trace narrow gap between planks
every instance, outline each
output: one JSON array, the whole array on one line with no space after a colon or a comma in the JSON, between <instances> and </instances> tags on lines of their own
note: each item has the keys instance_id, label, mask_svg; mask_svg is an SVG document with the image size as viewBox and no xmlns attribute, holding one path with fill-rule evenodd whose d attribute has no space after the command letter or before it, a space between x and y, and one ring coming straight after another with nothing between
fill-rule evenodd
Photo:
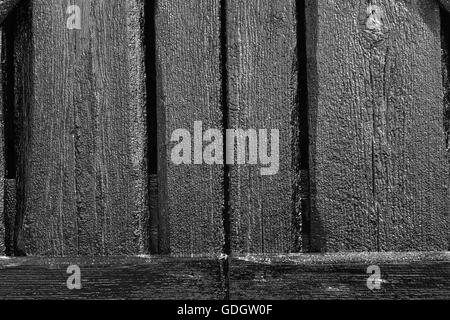
<instances>
[{"instance_id":1,"label":"narrow gap between planks","mask_svg":"<svg viewBox=\"0 0 450 320\"><path fill-rule=\"evenodd\" d=\"M443 115L444 131L447 154L448 163L450 166L450 14L445 8L441 7L440 15L441 19L441 25L442 65L443 87L444 90L443 95ZM448 212L446 217L447 223L450 227L450 217ZM448 250L450 250L450 235L449 233L448 242Z\"/></svg>"}]
</instances>

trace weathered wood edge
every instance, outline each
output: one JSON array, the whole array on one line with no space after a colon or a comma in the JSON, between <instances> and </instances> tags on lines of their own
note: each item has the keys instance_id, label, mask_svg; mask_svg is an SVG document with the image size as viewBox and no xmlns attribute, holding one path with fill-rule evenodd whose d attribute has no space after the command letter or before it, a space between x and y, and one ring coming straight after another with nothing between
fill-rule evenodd
<instances>
[{"instance_id":1,"label":"weathered wood edge","mask_svg":"<svg viewBox=\"0 0 450 320\"><path fill-rule=\"evenodd\" d=\"M138 256L134 257L116 257L104 258L94 257L40 258L36 257L16 258L10 258L0 257L0 300L10 299L15 300L41 299L60 300L98 300L102 299L121 300L219 300L225 298L225 281L223 277L222 261L217 257L205 258L177 258L163 257ZM82 290L68 290L67 281L71 274L67 274L67 268L74 265L79 266L81 273Z\"/></svg>"},{"instance_id":2,"label":"weathered wood edge","mask_svg":"<svg viewBox=\"0 0 450 320\"><path fill-rule=\"evenodd\" d=\"M4 207L4 200L5 164L5 138L4 133L5 129L4 114L5 105L4 100L4 92L5 88L4 81L4 72L5 48L3 36L3 27L0 30L0 55L1 59L0 66L0 173L1 171L0 178L0 254L5 254L7 245L5 242L6 236L5 224L6 226L6 219Z\"/></svg>"},{"instance_id":3,"label":"weathered wood edge","mask_svg":"<svg viewBox=\"0 0 450 320\"><path fill-rule=\"evenodd\" d=\"M20 0L0 0L0 25L8 15L14 8Z\"/></svg>"},{"instance_id":4,"label":"weathered wood edge","mask_svg":"<svg viewBox=\"0 0 450 320\"><path fill-rule=\"evenodd\" d=\"M450 12L450 0L437 0L442 6L445 9Z\"/></svg>"},{"instance_id":5,"label":"weathered wood edge","mask_svg":"<svg viewBox=\"0 0 450 320\"><path fill-rule=\"evenodd\" d=\"M331 253L291 254L269 255L265 254L255 255L233 255L232 259L236 261L271 265L272 264L308 265L321 264L332 264L371 263L401 263L424 262L450 262L450 252L342 252L340 253Z\"/></svg>"},{"instance_id":6,"label":"weathered wood edge","mask_svg":"<svg viewBox=\"0 0 450 320\"><path fill-rule=\"evenodd\" d=\"M207 257L195 256L189 257L159 256L111 257L77 257L55 258L34 257L16 258L0 257L0 299L54 299L58 300L71 299L78 300L91 299L168 300L191 299L207 300L244 299L256 300L289 299L297 300L312 299L450 299L450 252L412 252L410 253L355 253L321 254L259 255L248 255L224 257L215 256ZM82 290L68 290L66 284L69 275L65 272L70 265L77 265L81 268ZM372 291L367 288L368 273L367 268L372 265L379 265L381 272L381 289ZM229 289L227 289L225 267L227 263L229 271Z\"/></svg>"},{"instance_id":7,"label":"weathered wood edge","mask_svg":"<svg viewBox=\"0 0 450 320\"><path fill-rule=\"evenodd\" d=\"M351 253L272 256L246 256L236 257L230 261L230 287L229 295L232 300L270 300L274 299L291 300L316 300L320 299L347 300L363 299L368 300L394 300L450 299L450 252L444 252L412 253ZM370 290L369 285L374 283L370 279L369 267L378 267L380 271L380 289Z\"/></svg>"}]
</instances>

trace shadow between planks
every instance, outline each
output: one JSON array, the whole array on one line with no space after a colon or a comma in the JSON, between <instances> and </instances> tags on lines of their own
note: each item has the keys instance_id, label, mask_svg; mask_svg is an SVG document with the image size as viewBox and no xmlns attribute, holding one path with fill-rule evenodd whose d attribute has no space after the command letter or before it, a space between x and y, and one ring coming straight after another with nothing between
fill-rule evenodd
<instances>
[{"instance_id":1,"label":"shadow between planks","mask_svg":"<svg viewBox=\"0 0 450 320\"><path fill-rule=\"evenodd\" d=\"M431 252L429 253L362 253L326 254L258 255L234 256L227 260L216 257L205 258L165 257L153 257L147 256L133 257L87 258L0 258L0 299L50 299L60 300L69 299L82 300L86 299L175 300L183 299L216 300L262 300L285 299L293 300L338 299L450 299L450 252ZM69 275L65 272L70 265L77 265L81 268L82 290L67 290L66 282ZM367 288L367 267L374 265L380 266L382 280L381 289L372 291Z\"/></svg>"}]
</instances>

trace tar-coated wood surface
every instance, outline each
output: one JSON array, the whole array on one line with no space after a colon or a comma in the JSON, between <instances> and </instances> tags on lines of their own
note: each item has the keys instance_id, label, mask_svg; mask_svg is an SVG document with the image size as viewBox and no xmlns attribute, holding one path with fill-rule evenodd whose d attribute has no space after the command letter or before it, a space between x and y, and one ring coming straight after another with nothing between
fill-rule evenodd
<instances>
[{"instance_id":1,"label":"tar-coated wood surface","mask_svg":"<svg viewBox=\"0 0 450 320\"><path fill-rule=\"evenodd\" d=\"M4 55L3 34L3 30L0 30L0 55L1 59L0 70L0 255L6 253L5 238L6 238L4 218L4 195L5 169L5 154L4 156L5 149L4 126L4 101L3 97L4 93L4 82L3 80L4 76L2 71L4 70L3 63L4 59Z\"/></svg>"},{"instance_id":2,"label":"tar-coated wood surface","mask_svg":"<svg viewBox=\"0 0 450 320\"><path fill-rule=\"evenodd\" d=\"M363 253L361 254L345 254L274 256L244 256L230 260L230 299L246 299L263 300L268 299L297 300L320 299L368 299L372 300L395 299L450 299L450 268L449 253ZM378 266L380 270L380 276L381 284L380 289L370 290L367 285L368 279L373 273L367 273L369 266Z\"/></svg>"},{"instance_id":3,"label":"tar-coated wood surface","mask_svg":"<svg viewBox=\"0 0 450 320\"><path fill-rule=\"evenodd\" d=\"M141 299L145 300L164 299L230 299L234 300L247 299L263 300L278 299L304 300L313 299L450 299L450 253L437 253L334 254L320 255L251 255L231 257L228 261L219 259L158 257L96 258L0 258L0 299ZM66 285L70 275L66 271L70 265L80 266L81 290L69 290ZM380 266L381 290L370 290L367 286L367 280L372 275L367 273L367 268L373 265ZM228 263L231 268L229 278L223 266Z\"/></svg>"},{"instance_id":4,"label":"tar-coated wood surface","mask_svg":"<svg viewBox=\"0 0 450 320\"><path fill-rule=\"evenodd\" d=\"M442 62L442 74L444 94L443 104L444 110L444 130L446 138L446 143L447 159L450 167L450 12L449 12L441 8L441 28ZM448 239L448 247L450 250L450 214L447 214L447 225L449 226Z\"/></svg>"},{"instance_id":5,"label":"tar-coated wood surface","mask_svg":"<svg viewBox=\"0 0 450 320\"><path fill-rule=\"evenodd\" d=\"M4 20L11 12L20 0L0 0L0 22L1 24Z\"/></svg>"},{"instance_id":6,"label":"tar-coated wood surface","mask_svg":"<svg viewBox=\"0 0 450 320\"><path fill-rule=\"evenodd\" d=\"M0 185L3 209L0 250L8 253L59 256L82 255L128 255L142 253L170 253L177 255L235 253L280 253L304 251L368 251L447 250L449 235L448 167L442 110L442 74L439 6L437 1L373 1L351 0L338 3L308 0L303 15L304 1L284 0L273 2L262 0L169 1L147 2L140 0L80 0L81 30L67 29L67 3L62 0L23 1L3 24L2 59L3 134L1 138ZM176 129L188 129L192 135L192 153L202 153L207 142L193 132L195 122L203 123L202 133L209 129L279 129L279 171L273 176L261 176L262 162L255 165L208 165L192 156L193 164L175 165L171 156L176 142L169 140ZM0 1L0 17L5 16L14 1ZM312 208L308 211L309 185L311 181ZM265 144L260 135L258 150ZM309 108L309 123L304 119Z\"/></svg>"},{"instance_id":7,"label":"tar-coated wood surface","mask_svg":"<svg viewBox=\"0 0 450 320\"><path fill-rule=\"evenodd\" d=\"M221 105L222 97L222 82L220 48L220 6L218 0L193 0L185 1L161 0L157 2L155 21L156 27L156 46L158 115L160 136L159 147L159 166L161 202L160 209L160 251L176 254L217 254L221 252L224 242L223 222L222 218L224 202L224 170L222 165L193 164L176 166L171 159L172 149L178 142L170 142L174 130L183 129L190 131L193 140L197 140L196 144L202 154L202 137L194 138L194 121L203 122L203 132L209 129L223 130L223 117Z\"/></svg>"},{"instance_id":8,"label":"tar-coated wood surface","mask_svg":"<svg viewBox=\"0 0 450 320\"><path fill-rule=\"evenodd\" d=\"M450 298L450 258L448 253L283 254L302 250L327 251L369 251L448 250L449 241L449 169L442 109L448 108L448 31L441 29L438 1L378 0L321 1L267 0L77 0L81 15L81 29L68 30L67 0L25 0L11 12L17 1L0 1L1 46L0 98L0 251L29 258L0 258L0 298L109 299L251 299ZM262 165L210 165L193 155L204 151L206 129L279 129L279 170L274 176L261 176ZM191 131L192 164L176 165L171 158L176 141L170 141L176 129ZM81 268L82 290L67 290L67 266L77 265ZM381 269L381 290L367 288L367 267L375 265ZM203 122L200 135L194 129L195 122ZM150 252L172 256L135 256ZM309 212L309 184L313 203ZM34 256L65 256L59 259ZM445 9L449 1L440 0Z\"/></svg>"},{"instance_id":9,"label":"tar-coated wood surface","mask_svg":"<svg viewBox=\"0 0 450 320\"><path fill-rule=\"evenodd\" d=\"M17 191L15 179L4 179L3 209L4 211L4 237L1 239L4 240L4 253L9 256L13 255L14 251L14 238L15 220L15 216L17 204L16 198L17 196L16 191Z\"/></svg>"},{"instance_id":10,"label":"tar-coated wood surface","mask_svg":"<svg viewBox=\"0 0 450 320\"><path fill-rule=\"evenodd\" d=\"M31 112L30 107L33 102L33 87L32 83L33 79L33 56L34 52L33 47L31 29L31 8L27 2L21 2L14 14L9 17L5 27L7 31L7 35L5 43L13 47L11 56L8 53L7 68L12 68L12 76L7 78L6 84L9 90L13 90L14 93L11 99L7 99L9 109L13 108L12 115L9 120L9 126L13 122L9 132L15 137L14 142L14 146L10 152L15 153L14 161L16 168L12 169L11 178L16 180L16 186L17 204L14 222L14 246L13 251L15 255L25 255L25 249L23 237L24 231L24 214L27 202L33 200L25 197L25 189L28 181L26 176L28 161L32 159L28 157L30 149L30 134L29 130L31 122ZM47 226L49 221L42 221L42 226ZM42 184L38 183L39 189L43 191ZM40 238L41 234L35 237ZM39 137L36 138L40 141Z\"/></svg>"},{"instance_id":11,"label":"tar-coated wood surface","mask_svg":"<svg viewBox=\"0 0 450 320\"><path fill-rule=\"evenodd\" d=\"M233 0L227 2L228 85L229 89L228 108L228 126L233 129L255 130L264 129L268 130L268 139L267 144L259 137L258 153L267 145L268 155L273 145L270 135L272 129L279 130L279 170L273 175L261 176L261 168L268 166L259 161L258 165L234 165L230 167L230 200L231 240L233 252L276 253L289 252L293 250L295 232L293 222L295 212L294 203L294 183L296 178L295 155L297 141L298 122L296 108L297 81L296 56L296 11L295 2L290 0L274 1L243 1Z\"/></svg>"},{"instance_id":12,"label":"tar-coated wood surface","mask_svg":"<svg viewBox=\"0 0 450 320\"><path fill-rule=\"evenodd\" d=\"M373 1L373 6L358 0L334 2L307 0L308 80L310 100L312 231L312 249L324 251L369 251L447 250L449 228L445 217L449 214L448 199L448 164L445 157L445 143L443 131L439 7L436 1Z\"/></svg>"},{"instance_id":13,"label":"tar-coated wood surface","mask_svg":"<svg viewBox=\"0 0 450 320\"><path fill-rule=\"evenodd\" d=\"M30 4L24 3L18 14L20 21L18 28L25 31L16 33L16 105L21 121L21 142L18 182L19 191L23 196L18 214L23 223L18 223L18 252L37 255L91 255L136 254L144 251L147 241L146 221L148 214L146 200L145 115L143 76L142 47L137 41L143 8L134 1L78 1L81 11L81 30L67 29L67 1L56 1L34 1ZM23 42L31 48L19 45Z\"/></svg>"},{"instance_id":14,"label":"tar-coated wood surface","mask_svg":"<svg viewBox=\"0 0 450 320\"><path fill-rule=\"evenodd\" d=\"M0 299L71 299L92 300L99 299L154 300L170 300L183 299L212 300L223 299L225 295L221 263L218 259L176 259L152 257L130 257L126 258L64 258L54 259L32 258L12 259L0 258ZM80 266L81 276L81 290L68 290L67 285L67 279L72 274L67 274L67 268L72 265Z\"/></svg>"}]
</instances>

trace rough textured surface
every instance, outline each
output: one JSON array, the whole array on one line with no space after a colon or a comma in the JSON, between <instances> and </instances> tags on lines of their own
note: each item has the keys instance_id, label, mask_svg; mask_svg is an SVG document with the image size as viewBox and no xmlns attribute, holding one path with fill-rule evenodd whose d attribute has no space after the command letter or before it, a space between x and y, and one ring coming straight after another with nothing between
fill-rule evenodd
<instances>
[{"instance_id":1,"label":"rough textured surface","mask_svg":"<svg viewBox=\"0 0 450 320\"><path fill-rule=\"evenodd\" d=\"M29 1L22 1L8 23L8 32L5 38L10 38L10 44L13 58L8 63L12 63L13 75L11 80L14 92L13 96L10 101L13 105L13 116L14 122L12 126L15 137L15 145L13 149L16 154L16 168L11 168L11 171L15 172L17 195L16 199L17 203L17 207L15 219L14 238L14 254L19 255L24 255L24 245L22 235L24 214L26 206L26 201L32 200L25 197L25 187L29 181L26 176L28 156L30 151L30 142L32 139L29 132L30 124L30 106L33 100L33 87L32 82L33 78L32 67L33 56L34 52L31 31L31 9L29 5ZM37 181L37 186L38 190L45 190L44 186L48 188L48 185L41 183L43 181ZM41 226L48 227L47 221L39 221ZM42 241L41 235L36 236ZM47 152L50 148L45 149Z\"/></svg>"},{"instance_id":2,"label":"rough textured surface","mask_svg":"<svg viewBox=\"0 0 450 320\"><path fill-rule=\"evenodd\" d=\"M18 158L17 169L10 182L17 178L16 254L67 255L103 255L145 252L204 255L221 252L224 241L223 211L231 221L232 251L278 253L308 249L303 214L308 193L308 166L298 153L305 152L306 128L300 116L305 114L306 93L302 91L304 48L300 42L302 17L293 0L211 1L159 1L155 6L155 38L143 40L144 1L81 0L82 30L67 30L66 1L22 1L15 19L17 29L7 31L14 38L15 110ZM350 0L339 4L311 0L307 2L307 29L313 208L312 248L319 251L412 250L447 249L449 236L448 213L448 169L443 132L439 18L438 2L378 0L369 5L364 0ZM232 166L226 181L222 165L175 166L170 159L173 143L168 143L174 129L193 129L194 121L203 121L203 128L280 129L280 172L274 176L260 176L260 166ZM145 70L150 63L157 71L157 85L145 87ZM149 63L145 67L145 45L156 45L156 57L147 56ZM147 142L146 135L159 133L157 146ZM147 164L147 155L159 153L158 163ZM148 89L154 90L155 102L145 95ZM5 4L0 0L0 16Z\"/></svg>"},{"instance_id":3,"label":"rough textured surface","mask_svg":"<svg viewBox=\"0 0 450 320\"><path fill-rule=\"evenodd\" d=\"M0 0L0 25L4 20L11 12L20 0Z\"/></svg>"},{"instance_id":4,"label":"rough textured surface","mask_svg":"<svg viewBox=\"0 0 450 320\"><path fill-rule=\"evenodd\" d=\"M0 70L0 255L6 254L5 237L6 239L4 219L5 221L4 200L4 193L3 195L4 186L5 174L4 176L5 169L4 156L5 148L4 125L4 92L4 70L5 66L3 62L5 59L3 37L3 29L0 30L0 55L1 59Z\"/></svg>"},{"instance_id":5,"label":"rough textured surface","mask_svg":"<svg viewBox=\"0 0 450 320\"><path fill-rule=\"evenodd\" d=\"M4 201L3 205L4 211L4 229L5 233L4 238L5 249L4 253L8 256L12 256L14 251L14 236L15 222L17 203L16 198L17 194L16 181L15 179L4 179Z\"/></svg>"},{"instance_id":6,"label":"rough textured surface","mask_svg":"<svg viewBox=\"0 0 450 320\"><path fill-rule=\"evenodd\" d=\"M446 136L447 147L447 151L449 151L450 143L449 145L450 131L450 20L450 13L441 10L441 32L442 54L442 71L443 89L444 99L443 103L444 119L444 128Z\"/></svg>"},{"instance_id":7,"label":"rough textured surface","mask_svg":"<svg viewBox=\"0 0 450 320\"><path fill-rule=\"evenodd\" d=\"M442 115L442 89L439 14L438 4L433 1L373 1L373 6L368 6L367 1L354 0L336 3L311 0L307 2L307 23L311 145L312 245L314 250L327 251L348 250L363 251L447 250L448 226L445 221L449 213L448 200L448 163L446 162Z\"/></svg>"},{"instance_id":8,"label":"rough textured surface","mask_svg":"<svg viewBox=\"0 0 450 320\"><path fill-rule=\"evenodd\" d=\"M102 299L137 300L175 300L179 299L188 300L215 300L224 298L224 290L222 272L220 261L214 258L206 259L193 258L189 259L177 259L153 257L126 257L122 258L58 258L54 259L36 258L16 258L10 259L0 258L0 299L49 299L56 300L65 299L88 300ZM66 273L67 268L72 265L80 266L82 290L68 290L66 283L70 275Z\"/></svg>"},{"instance_id":9,"label":"rough textured surface","mask_svg":"<svg viewBox=\"0 0 450 320\"><path fill-rule=\"evenodd\" d=\"M287 300L332 299L368 299L372 300L385 299L450 299L450 253L391 253L385 254L365 253L361 254L271 256L251 256L232 258L230 265L230 291L229 295L231 299L246 299L264 300L268 299ZM367 287L367 280L372 275L367 273L368 267L377 265L380 269L381 275L381 289L372 291Z\"/></svg>"},{"instance_id":10,"label":"rough textured surface","mask_svg":"<svg viewBox=\"0 0 450 320\"><path fill-rule=\"evenodd\" d=\"M223 184L224 170L222 165L195 164L176 166L171 160L172 149L177 143L170 143L172 132L178 129L190 130L193 142L194 121L202 121L204 131L211 128L222 130L221 88L220 27L220 9L219 0L193 0L185 1L159 0L156 6L156 44L158 84L157 92L158 96L159 146L160 203L159 236L160 242L159 246L160 252L178 254L202 254L221 253L224 241L222 215L224 195Z\"/></svg>"},{"instance_id":11,"label":"rough textured surface","mask_svg":"<svg viewBox=\"0 0 450 320\"><path fill-rule=\"evenodd\" d=\"M17 195L16 180L16 176L17 172L16 167L16 126L14 104L14 51L12 37L7 36L14 32L15 24L15 14L13 10L10 15L3 23L1 30L2 43L1 46L1 85L1 109L0 111L2 118L0 133L1 137L1 152L0 169L2 181L0 185L0 196L2 212L1 219L2 225L0 228L4 227L4 233L1 237L0 242L4 240L4 246L0 254L12 255L14 248L13 242L17 203L16 199Z\"/></svg>"},{"instance_id":12,"label":"rough textured surface","mask_svg":"<svg viewBox=\"0 0 450 320\"><path fill-rule=\"evenodd\" d=\"M444 11L446 10L441 10L441 32L442 54L442 76L444 93L444 99L443 103L444 111L444 129L446 140L447 158L450 167L450 12ZM448 229L450 230L450 215L447 215L447 221ZM448 248L450 251L450 231L448 233Z\"/></svg>"},{"instance_id":13,"label":"rough textured surface","mask_svg":"<svg viewBox=\"0 0 450 320\"><path fill-rule=\"evenodd\" d=\"M148 153L157 151L148 149L147 144L149 138L147 107L146 80L147 75L145 67L144 24L144 0L127 0L124 9L125 9L127 25L126 33L127 53L127 67L122 71L128 75L128 91L124 98L129 101L124 103L124 105L128 104L128 117L130 126L129 130L130 140L128 150L131 159L130 184L130 190L131 194L129 196L132 200L131 208L135 227L138 231L140 252L149 252L150 240L150 205L155 205L158 203L149 203L150 182L148 176ZM120 46L121 38L116 45ZM156 129L151 132L156 134ZM120 21L116 27L120 27ZM115 90L121 90L118 86ZM110 5L107 1L105 5Z\"/></svg>"},{"instance_id":14,"label":"rough textured surface","mask_svg":"<svg viewBox=\"0 0 450 320\"><path fill-rule=\"evenodd\" d=\"M271 255L232 257L230 261L231 269L229 295L222 261L215 258L202 259L198 258L145 257L102 258L0 258L0 299L174 299L253 299L257 300L276 299L412 299L450 299L450 253L437 253L340 254L316 255ZM381 290L372 291L367 288L367 268L372 265L379 265L381 273ZM79 265L81 272L81 290L67 290L66 283L69 276L66 271L70 265Z\"/></svg>"},{"instance_id":15,"label":"rough textured surface","mask_svg":"<svg viewBox=\"0 0 450 320\"><path fill-rule=\"evenodd\" d=\"M299 179L294 151L297 147L298 115L296 108L297 83L298 79L296 65L296 17L295 2L290 0L276 1L262 0L246 1L232 0L227 2L228 62L229 90L228 107L229 127L233 129L265 129L269 130L276 129L280 131L279 173L271 176L260 176L261 165L235 165L230 167L230 212L232 236L232 250L236 252L270 253L279 252L289 252L293 250L295 241L294 218L296 211L294 204L294 192L299 191L296 185Z\"/></svg>"},{"instance_id":16,"label":"rough textured surface","mask_svg":"<svg viewBox=\"0 0 450 320\"><path fill-rule=\"evenodd\" d=\"M50 1L34 1L30 4L24 3L21 10L16 42L16 103L22 123L20 140L19 187L23 198L20 204L16 253L59 256L68 255L87 255L134 254L143 252L148 248L146 188L145 138L146 134L145 97L143 49L139 39L143 12L141 1L78 1L81 11L81 30L68 30L67 25L66 2L61 0Z\"/></svg>"}]
</instances>

